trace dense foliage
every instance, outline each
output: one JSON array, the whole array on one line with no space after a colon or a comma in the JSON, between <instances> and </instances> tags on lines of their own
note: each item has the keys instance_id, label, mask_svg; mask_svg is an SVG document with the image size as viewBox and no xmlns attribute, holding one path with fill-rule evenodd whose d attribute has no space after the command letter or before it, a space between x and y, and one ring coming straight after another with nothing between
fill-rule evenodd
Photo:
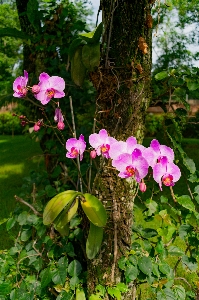
<instances>
[{"instance_id":1,"label":"dense foliage","mask_svg":"<svg viewBox=\"0 0 199 300\"><path fill-rule=\"evenodd\" d=\"M11 249L1 251L0 299L20 300L46 299L75 300L124 299L129 292L132 299L184 300L195 299L198 294L198 220L199 220L199 173L192 159L190 159L181 146L182 133L191 124L188 117L189 106L185 95L198 91L198 68L179 65L181 60L191 59L183 44L179 42L173 52L168 52L159 59L161 70L156 68L153 80L153 104L161 106L164 112L161 119L154 120L148 115L146 124L150 133L157 136L162 145L175 149L175 160L173 155L171 163L161 151L152 166L148 169L142 146L135 153L121 153L111 166L109 151L113 137L109 137L106 130L97 134L94 132L101 128L100 122L92 124L95 107L94 106L94 89L87 80L89 74L93 82L95 72L100 64L100 48L106 53L106 46L101 38L103 27L101 23L95 31L77 35L82 31L87 31L84 17L87 15L82 2L40 2L29 0L26 12L33 35L30 37L31 55L23 59L32 61L33 69L29 71L29 85L27 72L14 82L14 96L23 101L26 99L40 108L37 110L32 105L26 116L23 116L23 124L38 125L32 135L41 141L48 173L33 174L26 179L21 194L15 197L20 204L6 222L7 230L11 232L16 224L17 236ZM126 189L125 180L129 182L129 189L126 193L132 197L134 221L132 228L130 227L131 245L123 251L122 244L118 250L117 224L121 219L126 219L125 210L119 211L115 198L108 198L110 192L106 190L105 198L98 192L96 182L104 171L118 177L117 169ZM110 243L114 244L110 257L113 257L113 265L105 266L107 271L97 270L98 282L100 283L92 288L93 292L88 291L88 270L91 265L95 265L107 255L107 246ZM60 92L59 87L48 86L52 74L61 82L60 76L65 79L67 87L59 104L52 99L57 91ZM137 62L128 67L136 85L144 77L142 66ZM121 82L116 82L115 67L108 66L111 80L108 84L117 86L117 92L124 96L126 91L120 87ZM108 222L113 222L114 241L105 240L108 233L105 227L108 215ZM66 126L62 132L58 125L56 127L54 117L58 118L56 110L61 108L61 120ZM139 51L143 56L147 54L147 43L139 38ZM114 272L118 267L120 277L118 280L107 279L111 267ZM7 31L22 38L27 37L27 31ZM182 177L176 185L173 175L180 168ZM87 149L83 160L85 141L90 141L91 149ZM30 86L37 84L37 93L27 94L28 90L33 90ZM160 42L164 50L170 49L164 38ZM38 83L35 75L42 69ZM106 140L101 140L101 135L106 131ZM125 244L126 232L124 228L122 238ZM145 165L147 169L143 176L140 176ZM110 185L110 191L114 193L114 185ZM174 103L183 106L176 109ZM121 105L122 99L119 98L117 105ZM5 30L0 31L1 35L5 35ZM113 220L110 218L110 213L113 212ZM47 98L40 97L42 92ZM191 5L188 9L191 11L194 9ZM183 21L180 9L180 21ZM84 12L80 22L80 13ZM154 169L161 175L155 175ZM165 168L165 174L162 174L162 169ZM109 118L109 110L105 118ZM103 205L108 203L106 210ZM150 158L153 154L147 152ZM165 184L162 192L162 182ZM26 204L26 210L21 207ZM24 86L19 85L25 81ZM72 159L77 158L77 163ZM104 80L101 78L99 84Z\"/></svg>"}]
</instances>

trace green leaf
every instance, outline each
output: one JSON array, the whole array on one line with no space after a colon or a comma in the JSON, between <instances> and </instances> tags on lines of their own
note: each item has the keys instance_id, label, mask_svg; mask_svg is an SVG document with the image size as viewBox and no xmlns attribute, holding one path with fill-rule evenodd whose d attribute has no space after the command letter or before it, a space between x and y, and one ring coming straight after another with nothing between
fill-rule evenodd
<instances>
[{"instance_id":1,"label":"green leaf","mask_svg":"<svg viewBox=\"0 0 199 300\"><path fill-rule=\"evenodd\" d=\"M90 228L89 233L86 244L86 252L88 259L93 259L99 251L100 249L103 238L103 228L96 226L92 223L90 221Z\"/></svg>"},{"instance_id":2,"label":"green leaf","mask_svg":"<svg viewBox=\"0 0 199 300\"><path fill-rule=\"evenodd\" d=\"M184 251L176 246L170 246L168 250L168 254L169 254L173 256L179 256L184 255Z\"/></svg>"},{"instance_id":3,"label":"green leaf","mask_svg":"<svg viewBox=\"0 0 199 300\"><path fill-rule=\"evenodd\" d=\"M10 283L9 283L3 282L5 283L1 283L0 286L0 297L3 297L3 299L2 300L6 299L4 297L9 294L11 292L12 286L11 287Z\"/></svg>"},{"instance_id":4,"label":"green leaf","mask_svg":"<svg viewBox=\"0 0 199 300\"><path fill-rule=\"evenodd\" d=\"M161 72L156 74L155 77L156 80L161 80L167 77L168 77L168 72L167 71L163 71Z\"/></svg>"},{"instance_id":5,"label":"green leaf","mask_svg":"<svg viewBox=\"0 0 199 300\"><path fill-rule=\"evenodd\" d=\"M55 229L59 232L61 236L67 236L69 235L70 227L69 229L69 224L64 224L66 223L64 219L63 221L64 221L62 225L62 222L60 222L57 224L55 224Z\"/></svg>"},{"instance_id":6,"label":"green leaf","mask_svg":"<svg viewBox=\"0 0 199 300\"><path fill-rule=\"evenodd\" d=\"M19 225L21 225L21 226L26 224L27 222L28 212L27 211L23 211L22 213L18 215L17 222L18 220Z\"/></svg>"},{"instance_id":7,"label":"green leaf","mask_svg":"<svg viewBox=\"0 0 199 300\"><path fill-rule=\"evenodd\" d=\"M41 279L41 288L45 288L51 281L52 277L51 271L50 273L50 268L47 268L43 270L42 271L40 275Z\"/></svg>"},{"instance_id":8,"label":"green leaf","mask_svg":"<svg viewBox=\"0 0 199 300\"><path fill-rule=\"evenodd\" d=\"M185 300L186 298L186 293L184 287L180 285L174 285L173 289L176 299L177 300Z\"/></svg>"},{"instance_id":9,"label":"green leaf","mask_svg":"<svg viewBox=\"0 0 199 300\"><path fill-rule=\"evenodd\" d=\"M83 38L77 38L75 39L74 39L70 45L68 52L70 60L72 59L78 47L81 45L81 46L86 44L86 42L81 39Z\"/></svg>"},{"instance_id":10,"label":"green leaf","mask_svg":"<svg viewBox=\"0 0 199 300\"><path fill-rule=\"evenodd\" d=\"M147 216L150 216L156 212L158 205L156 202L150 199L147 199L145 204L148 209L147 213L146 211Z\"/></svg>"},{"instance_id":11,"label":"green leaf","mask_svg":"<svg viewBox=\"0 0 199 300\"><path fill-rule=\"evenodd\" d=\"M0 31L0 37L4 37L6 36L11 37L18 38L26 40L31 40L32 38L32 36L28 35L22 31L17 30L16 28L12 28L6 27L8 28L1 28Z\"/></svg>"},{"instance_id":12,"label":"green leaf","mask_svg":"<svg viewBox=\"0 0 199 300\"><path fill-rule=\"evenodd\" d=\"M152 263L150 258L145 256L146 257L139 258L138 261L138 265L140 270L145 274L149 276L151 275L152 269Z\"/></svg>"},{"instance_id":13,"label":"green leaf","mask_svg":"<svg viewBox=\"0 0 199 300\"><path fill-rule=\"evenodd\" d=\"M183 162L183 163L188 170L189 170L191 174L194 174L196 170L195 164L193 160L189 158L182 148L180 144L176 142L176 140L170 135L168 131L167 130L167 134L171 141L174 147L174 148L178 150L182 158Z\"/></svg>"},{"instance_id":14,"label":"green leaf","mask_svg":"<svg viewBox=\"0 0 199 300\"><path fill-rule=\"evenodd\" d=\"M94 196L88 193L84 193L85 201L81 201L81 205L84 211L84 212L90 221L91 222L95 225L99 227L102 227L106 225L107 220L107 216L106 211L101 201Z\"/></svg>"},{"instance_id":15,"label":"green leaf","mask_svg":"<svg viewBox=\"0 0 199 300\"><path fill-rule=\"evenodd\" d=\"M138 268L132 265L128 265L130 266L127 266L125 272L125 276L127 283L128 283L135 280L137 278L138 274Z\"/></svg>"},{"instance_id":16,"label":"green leaf","mask_svg":"<svg viewBox=\"0 0 199 300\"><path fill-rule=\"evenodd\" d=\"M195 211L195 206L191 199L189 195L183 195L181 196L176 198L177 202L185 208L189 210L190 211Z\"/></svg>"},{"instance_id":17,"label":"green leaf","mask_svg":"<svg viewBox=\"0 0 199 300\"><path fill-rule=\"evenodd\" d=\"M68 263L68 259L65 257L61 257L58 262L58 267L53 274L52 281L56 284L60 284L64 285L65 281L66 281L67 271Z\"/></svg>"},{"instance_id":18,"label":"green leaf","mask_svg":"<svg viewBox=\"0 0 199 300\"><path fill-rule=\"evenodd\" d=\"M108 287L107 291L110 296L117 299L118 300L122 299L121 298L121 294L120 290L116 287Z\"/></svg>"},{"instance_id":19,"label":"green leaf","mask_svg":"<svg viewBox=\"0 0 199 300\"><path fill-rule=\"evenodd\" d=\"M13 217L12 217L8 219L6 224L6 228L8 232L15 224L16 222L16 219Z\"/></svg>"},{"instance_id":20,"label":"green leaf","mask_svg":"<svg viewBox=\"0 0 199 300\"><path fill-rule=\"evenodd\" d=\"M191 271L196 271L198 267L198 264L195 258L186 256L187 255L183 255L182 258L182 263L188 267Z\"/></svg>"},{"instance_id":21,"label":"green leaf","mask_svg":"<svg viewBox=\"0 0 199 300\"><path fill-rule=\"evenodd\" d=\"M195 196L194 198L199 205L199 195Z\"/></svg>"},{"instance_id":22,"label":"green leaf","mask_svg":"<svg viewBox=\"0 0 199 300\"><path fill-rule=\"evenodd\" d=\"M30 229L31 230L26 230L22 231L21 236L21 241L25 241L24 242L28 240L32 235L32 230Z\"/></svg>"},{"instance_id":23,"label":"green leaf","mask_svg":"<svg viewBox=\"0 0 199 300\"><path fill-rule=\"evenodd\" d=\"M125 286L125 284L121 282L116 285L116 286L121 292L125 293L129 291L129 290L127 286L126 284Z\"/></svg>"},{"instance_id":24,"label":"green leaf","mask_svg":"<svg viewBox=\"0 0 199 300\"><path fill-rule=\"evenodd\" d=\"M158 269L158 265L154 263L153 262L152 271L155 276L160 277L160 274Z\"/></svg>"},{"instance_id":25,"label":"green leaf","mask_svg":"<svg viewBox=\"0 0 199 300\"><path fill-rule=\"evenodd\" d=\"M79 279L76 275L74 276L70 279L70 285L71 289L75 290L75 288L79 283Z\"/></svg>"},{"instance_id":26,"label":"green leaf","mask_svg":"<svg viewBox=\"0 0 199 300\"><path fill-rule=\"evenodd\" d=\"M162 254L164 251L165 250L164 245L162 240L158 241L156 246L155 249L158 253Z\"/></svg>"},{"instance_id":27,"label":"green leaf","mask_svg":"<svg viewBox=\"0 0 199 300\"><path fill-rule=\"evenodd\" d=\"M82 62L82 47L78 47L74 55L71 60L71 75L72 79L76 85L81 87L83 85L86 74L86 69L83 63Z\"/></svg>"},{"instance_id":28,"label":"green leaf","mask_svg":"<svg viewBox=\"0 0 199 300\"><path fill-rule=\"evenodd\" d=\"M127 258L122 256L118 261L118 265L121 270L125 270L126 268Z\"/></svg>"},{"instance_id":29,"label":"green leaf","mask_svg":"<svg viewBox=\"0 0 199 300\"><path fill-rule=\"evenodd\" d=\"M194 91L199 88L199 83L196 81L188 81L187 84L187 86L190 91Z\"/></svg>"},{"instance_id":30,"label":"green leaf","mask_svg":"<svg viewBox=\"0 0 199 300\"><path fill-rule=\"evenodd\" d=\"M168 203L168 198L162 195L160 198L161 203Z\"/></svg>"},{"instance_id":31,"label":"green leaf","mask_svg":"<svg viewBox=\"0 0 199 300\"><path fill-rule=\"evenodd\" d=\"M68 268L68 272L70 276L75 277L73 276L78 276L81 272L82 271L82 267L79 261L78 260L74 260L69 264Z\"/></svg>"},{"instance_id":32,"label":"green leaf","mask_svg":"<svg viewBox=\"0 0 199 300\"><path fill-rule=\"evenodd\" d=\"M44 225L48 225L53 222L58 215L66 206L70 205L77 195L82 194L80 193L72 190L68 190L57 195L49 201L44 210L43 217L43 221Z\"/></svg>"},{"instance_id":33,"label":"green leaf","mask_svg":"<svg viewBox=\"0 0 199 300\"><path fill-rule=\"evenodd\" d=\"M56 299L57 300L73 300L74 299L74 295L73 292L69 291L70 292L62 291Z\"/></svg>"},{"instance_id":34,"label":"green leaf","mask_svg":"<svg viewBox=\"0 0 199 300\"><path fill-rule=\"evenodd\" d=\"M105 287L100 284L98 284L95 288L96 291L99 292L100 295L103 296L104 296L106 291Z\"/></svg>"},{"instance_id":35,"label":"green leaf","mask_svg":"<svg viewBox=\"0 0 199 300\"><path fill-rule=\"evenodd\" d=\"M185 156L183 160L183 162L190 172L190 173L194 174L196 172L196 168L195 164L193 160L187 156Z\"/></svg>"},{"instance_id":36,"label":"green leaf","mask_svg":"<svg viewBox=\"0 0 199 300\"><path fill-rule=\"evenodd\" d=\"M40 18L40 13L38 1L33 0L29 0L27 4L27 15L29 20L33 26L36 30L38 32L39 32L40 26L40 21L39 16Z\"/></svg>"},{"instance_id":37,"label":"green leaf","mask_svg":"<svg viewBox=\"0 0 199 300\"><path fill-rule=\"evenodd\" d=\"M199 194L199 185L197 185L196 187L195 185L194 192L195 193Z\"/></svg>"},{"instance_id":38,"label":"green leaf","mask_svg":"<svg viewBox=\"0 0 199 300\"><path fill-rule=\"evenodd\" d=\"M93 71L95 67L98 67L100 62L100 44L98 43L99 44L84 45L82 49L82 61L84 65L87 69L89 71Z\"/></svg>"},{"instance_id":39,"label":"green leaf","mask_svg":"<svg viewBox=\"0 0 199 300\"><path fill-rule=\"evenodd\" d=\"M0 225L4 224L5 223L9 220L8 218L4 218L0 220Z\"/></svg>"},{"instance_id":40,"label":"green leaf","mask_svg":"<svg viewBox=\"0 0 199 300\"><path fill-rule=\"evenodd\" d=\"M141 235L145 238L150 238L155 236L158 235L157 231L154 229L148 228L146 228L142 230L142 234Z\"/></svg>"},{"instance_id":41,"label":"green leaf","mask_svg":"<svg viewBox=\"0 0 199 300\"><path fill-rule=\"evenodd\" d=\"M187 235L190 231L191 232L193 227L192 226L187 224L184 224L180 226L179 231L179 235L182 240L184 240L184 239Z\"/></svg>"},{"instance_id":42,"label":"green leaf","mask_svg":"<svg viewBox=\"0 0 199 300\"><path fill-rule=\"evenodd\" d=\"M169 265L165 262L161 262L159 265L159 269L163 274L168 275L170 274L170 270L171 270Z\"/></svg>"},{"instance_id":43,"label":"green leaf","mask_svg":"<svg viewBox=\"0 0 199 300\"><path fill-rule=\"evenodd\" d=\"M61 213L54 221L55 229L63 236L68 236L69 232L69 224L68 224L77 211L78 207L79 200L77 198L71 203L73 204L67 205L67 206Z\"/></svg>"},{"instance_id":44,"label":"green leaf","mask_svg":"<svg viewBox=\"0 0 199 300\"><path fill-rule=\"evenodd\" d=\"M45 190L47 194L47 195L49 198L55 196L57 193L56 189L50 185L47 185L45 188Z\"/></svg>"},{"instance_id":45,"label":"green leaf","mask_svg":"<svg viewBox=\"0 0 199 300\"><path fill-rule=\"evenodd\" d=\"M76 300L86 300L85 294L83 290L77 289L76 292Z\"/></svg>"},{"instance_id":46,"label":"green leaf","mask_svg":"<svg viewBox=\"0 0 199 300\"><path fill-rule=\"evenodd\" d=\"M89 300L102 300L102 299L99 294L94 295L93 293L89 298Z\"/></svg>"},{"instance_id":47,"label":"green leaf","mask_svg":"<svg viewBox=\"0 0 199 300\"><path fill-rule=\"evenodd\" d=\"M164 289L160 291L157 292L157 300L176 300L175 296L173 292L170 288L165 288L167 289Z\"/></svg>"},{"instance_id":48,"label":"green leaf","mask_svg":"<svg viewBox=\"0 0 199 300\"><path fill-rule=\"evenodd\" d=\"M100 39L102 33L103 27L102 21L92 32L84 33L79 34L80 38L81 36L86 42L90 44L94 43L98 43Z\"/></svg>"}]
</instances>

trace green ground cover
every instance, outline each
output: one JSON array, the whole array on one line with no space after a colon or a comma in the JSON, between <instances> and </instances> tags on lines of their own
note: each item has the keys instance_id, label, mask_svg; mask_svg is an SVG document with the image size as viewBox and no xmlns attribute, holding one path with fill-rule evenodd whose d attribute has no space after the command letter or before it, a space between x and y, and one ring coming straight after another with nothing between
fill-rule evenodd
<instances>
[{"instance_id":1,"label":"green ground cover","mask_svg":"<svg viewBox=\"0 0 199 300\"><path fill-rule=\"evenodd\" d=\"M31 170L35 170L36 171L44 167L44 162L42 152L38 143L31 139L29 135L25 136L4 136L0 136L0 220L9 217L10 213L14 210L16 204L15 202L14 195L18 195L23 182L23 177L28 176ZM6 233L5 225L4 224L0 226L0 249L3 249L9 247L11 243L11 241Z\"/></svg>"}]
</instances>

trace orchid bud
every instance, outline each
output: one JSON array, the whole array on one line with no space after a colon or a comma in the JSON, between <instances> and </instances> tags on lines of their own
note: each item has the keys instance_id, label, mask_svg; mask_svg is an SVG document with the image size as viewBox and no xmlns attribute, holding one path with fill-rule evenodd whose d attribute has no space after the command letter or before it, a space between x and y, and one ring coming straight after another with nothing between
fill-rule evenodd
<instances>
[{"instance_id":1,"label":"orchid bud","mask_svg":"<svg viewBox=\"0 0 199 300\"><path fill-rule=\"evenodd\" d=\"M143 182L142 181L139 185L139 188L141 192L145 192L147 187L146 188L146 184Z\"/></svg>"},{"instance_id":2,"label":"orchid bud","mask_svg":"<svg viewBox=\"0 0 199 300\"><path fill-rule=\"evenodd\" d=\"M21 121L21 126L24 126L28 123L26 121Z\"/></svg>"},{"instance_id":3,"label":"orchid bud","mask_svg":"<svg viewBox=\"0 0 199 300\"><path fill-rule=\"evenodd\" d=\"M93 150L90 152L90 156L92 159L96 158L97 153L95 152L97 151Z\"/></svg>"},{"instance_id":4,"label":"orchid bud","mask_svg":"<svg viewBox=\"0 0 199 300\"><path fill-rule=\"evenodd\" d=\"M33 85L32 89L32 93L37 94L40 92L40 86L38 85Z\"/></svg>"},{"instance_id":5,"label":"orchid bud","mask_svg":"<svg viewBox=\"0 0 199 300\"><path fill-rule=\"evenodd\" d=\"M65 128L65 124L62 122L58 122L57 127L59 130L63 130Z\"/></svg>"},{"instance_id":6,"label":"orchid bud","mask_svg":"<svg viewBox=\"0 0 199 300\"><path fill-rule=\"evenodd\" d=\"M34 128L35 133L36 132L40 130L40 125L39 127L38 123L35 123Z\"/></svg>"},{"instance_id":7,"label":"orchid bud","mask_svg":"<svg viewBox=\"0 0 199 300\"><path fill-rule=\"evenodd\" d=\"M22 115L18 117L20 118L18 119L25 119L26 117Z\"/></svg>"}]
</instances>

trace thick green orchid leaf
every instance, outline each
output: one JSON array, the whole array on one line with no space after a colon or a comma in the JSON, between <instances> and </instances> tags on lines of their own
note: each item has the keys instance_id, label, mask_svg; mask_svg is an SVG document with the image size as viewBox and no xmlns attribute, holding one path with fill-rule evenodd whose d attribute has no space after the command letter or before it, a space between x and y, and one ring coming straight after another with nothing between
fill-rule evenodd
<instances>
[{"instance_id":1,"label":"thick green orchid leaf","mask_svg":"<svg viewBox=\"0 0 199 300\"><path fill-rule=\"evenodd\" d=\"M72 56L71 65L71 75L72 79L76 85L80 86L80 88L83 84L86 74L86 69L83 63L82 62L82 46L78 47L73 57Z\"/></svg>"},{"instance_id":2,"label":"thick green orchid leaf","mask_svg":"<svg viewBox=\"0 0 199 300\"><path fill-rule=\"evenodd\" d=\"M26 40L31 40L32 38L31 36L26 34L25 32L17 30L16 28L12 28L8 27L6 28L1 28L0 31L0 37L4 37L7 36L11 37L18 38Z\"/></svg>"},{"instance_id":3,"label":"thick green orchid leaf","mask_svg":"<svg viewBox=\"0 0 199 300\"><path fill-rule=\"evenodd\" d=\"M93 259L99 251L100 249L103 238L103 228L101 227L96 226L92 223L90 221L90 228L89 233L86 244L86 252L88 259Z\"/></svg>"},{"instance_id":4,"label":"thick green orchid leaf","mask_svg":"<svg viewBox=\"0 0 199 300\"><path fill-rule=\"evenodd\" d=\"M83 196L85 197L85 201L81 201L81 204L84 211L89 220L95 225L99 227L104 227L107 221L107 216L106 211L101 201L94 196L88 193L85 193Z\"/></svg>"},{"instance_id":5,"label":"thick green orchid leaf","mask_svg":"<svg viewBox=\"0 0 199 300\"><path fill-rule=\"evenodd\" d=\"M54 221L60 213L66 206L70 206L77 195L80 195L81 193L72 190L68 190L57 195L50 200L46 206L44 210L43 217L43 221L44 225L48 225Z\"/></svg>"},{"instance_id":6,"label":"thick green orchid leaf","mask_svg":"<svg viewBox=\"0 0 199 300\"><path fill-rule=\"evenodd\" d=\"M55 224L55 229L59 232L61 236L68 236L69 234L69 223L68 223L64 225L60 222L57 224Z\"/></svg>"},{"instance_id":7,"label":"thick green orchid leaf","mask_svg":"<svg viewBox=\"0 0 199 300\"><path fill-rule=\"evenodd\" d=\"M92 32L84 33L79 34L79 36L83 39L88 43L91 44L99 42L102 32L103 28L103 26L102 21Z\"/></svg>"},{"instance_id":8,"label":"thick green orchid leaf","mask_svg":"<svg viewBox=\"0 0 199 300\"><path fill-rule=\"evenodd\" d=\"M77 38L75 39L74 39L72 43L70 45L68 52L70 60L71 60L75 53L78 47L86 44L86 41L82 40L82 38Z\"/></svg>"},{"instance_id":9,"label":"thick green orchid leaf","mask_svg":"<svg viewBox=\"0 0 199 300\"><path fill-rule=\"evenodd\" d=\"M64 209L53 222L56 230L63 236L68 236L69 232L69 224L68 224L73 217L77 211L78 207L78 201L80 201L76 198L72 203L72 204L66 206Z\"/></svg>"},{"instance_id":10,"label":"thick green orchid leaf","mask_svg":"<svg viewBox=\"0 0 199 300\"><path fill-rule=\"evenodd\" d=\"M82 51L82 61L84 65L88 70L89 71L93 71L95 67L98 67L100 62L100 45L98 42L97 44L85 45L83 46Z\"/></svg>"}]
</instances>

